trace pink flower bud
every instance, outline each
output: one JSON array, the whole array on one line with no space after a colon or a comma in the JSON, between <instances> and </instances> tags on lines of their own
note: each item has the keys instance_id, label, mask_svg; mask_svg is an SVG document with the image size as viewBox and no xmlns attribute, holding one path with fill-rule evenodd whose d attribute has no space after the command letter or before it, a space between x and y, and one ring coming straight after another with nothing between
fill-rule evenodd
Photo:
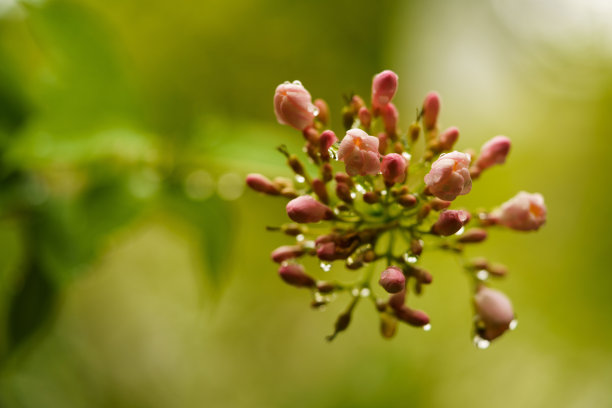
<instances>
[{"instance_id":1,"label":"pink flower bud","mask_svg":"<svg viewBox=\"0 0 612 408\"><path fill-rule=\"evenodd\" d=\"M274 108L277 119L279 123L291 126L298 130L302 130L312 125L315 115L316 108L312 103L310 94L298 81L291 83L286 82L280 85L276 88L274 99Z\"/></svg>"},{"instance_id":2,"label":"pink flower bud","mask_svg":"<svg viewBox=\"0 0 612 408\"><path fill-rule=\"evenodd\" d=\"M339 147L338 156L339 160L344 161L347 173L351 176L359 174L363 176L370 174L373 175L378 173L380 169L380 164L378 148L379 142L378 138L369 135L361 129L350 129L343 139Z\"/></svg>"},{"instance_id":3,"label":"pink flower bud","mask_svg":"<svg viewBox=\"0 0 612 408\"><path fill-rule=\"evenodd\" d=\"M383 132L382 132L378 134L379 144L379 152L382 156L386 153L388 146L388 142L389 138L387 134Z\"/></svg>"},{"instance_id":4,"label":"pink flower bud","mask_svg":"<svg viewBox=\"0 0 612 408\"><path fill-rule=\"evenodd\" d=\"M276 195L280 194L280 190L266 177L260 174L252 173L247 176L246 181L247 185L255 191L271 195Z\"/></svg>"},{"instance_id":5,"label":"pink flower bud","mask_svg":"<svg viewBox=\"0 0 612 408\"><path fill-rule=\"evenodd\" d=\"M359 109L358 113L358 117L361 123L365 128L370 128L372 116L369 110L364 106Z\"/></svg>"},{"instance_id":6,"label":"pink flower bud","mask_svg":"<svg viewBox=\"0 0 612 408\"><path fill-rule=\"evenodd\" d=\"M492 215L496 219L498 223L513 229L524 231L536 230L545 223L546 219L547 211L542 195L538 193L532 194L522 191L508 201L501 205L501 209L496 210Z\"/></svg>"},{"instance_id":7,"label":"pink flower bud","mask_svg":"<svg viewBox=\"0 0 612 408\"><path fill-rule=\"evenodd\" d=\"M432 228L432 232L438 235L445 236L450 236L458 231L469 221L471 217L469 212L462 210L448 210L441 212L439 218Z\"/></svg>"},{"instance_id":8,"label":"pink flower bud","mask_svg":"<svg viewBox=\"0 0 612 408\"><path fill-rule=\"evenodd\" d=\"M405 277L401 269L394 266L390 266L382 272L380 277L379 284L389 293L397 293L403 290L405 286Z\"/></svg>"},{"instance_id":9,"label":"pink flower bud","mask_svg":"<svg viewBox=\"0 0 612 408\"><path fill-rule=\"evenodd\" d=\"M322 260L327 261L332 261L337 259L336 252L336 246L334 242L324 242L317 246L317 257Z\"/></svg>"},{"instance_id":10,"label":"pink flower bud","mask_svg":"<svg viewBox=\"0 0 612 408\"><path fill-rule=\"evenodd\" d=\"M328 105L324 100L319 98L314 101L314 104L316 108L317 108L319 112L317 116L318 120L325 125L329 122L329 109Z\"/></svg>"},{"instance_id":11,"label":"pink flower bud","mask_svg":"<svg viewBox=\"0 0 612 408\"><path fill-rule=\"evenodd\" d=\"M393 103L389 103L382 107L380 111L381 111L381 115L385 126L385 132L393 138L394 138L397 133L397 125L399 114L396 107Z\"/></svg>"},{"instance_id":12,"label":"pink flower bud","mask_svg":"<svg viewBox=\"0 0 612 408\"><path fill-rule=\"evenodd\" d=\"M271 258L274 262L281 263L284 261L298 257L302 255L304 251L301 247L296 245L291 246L285 245L287 246L281 246L274 250L271 254Z\"/></svg>"},{"instance_id":13,"label":"pink flower bud","mask_svg":"<svg viewBox=\"0 0 612 408\"><path fill-rule=\"evenodd\" d=\"M326 185L325 184L322 180L317 178L312 180L311 184L313 191L317 196L322 203L327 204L329 203L329 197L327 191Z\"/></svg>"},{"instance_id":14,"label":"pink flower bud","mask_svg":"<svg viewBox=\"0 0 612 408\"><path fill-rule=\"evenodd\" d=\"M374 77L372 85L372 105L376 109L386 105L391 101L397 89L398 77L393 71L385 70Z\"/></svg>"},{"instance_id":15,"label":"pink flower bud","mask_svg":"<svg viewBox=\"0 0 612 408\"><path fill-rule=\"evenodd\" d=\"M501 292L481 285L474 298L475 302L476 312L485 328L481 335L488 340L492 340L499 336L508 329L511 322L514 318L514 314L512 305L509 299Z\"/></svg>"},{"instance_id":16,"label":"pink flower bud","mask_svg":"<svg viewBox=\"0 0 612 408\"><path fill-rule=\"evenodd\" d=\"M286 209L288 216L294 221L300 223L311 223L318 222L325 219L330 219L334 216L332 210L309 195L303 195L292 200L287 204Z\"/></svg>"},{"instance_id":17,"label":"pink flower bud","mask_svg":"<svg viewBox=\"0 0 612 408\"><path fill-rule=\"evenodd\" d=\"M458 240L458 242L465 243L476 243L484 241L487 237L487 231L483 229L479 228L472 228L464 233Z\"/></svg>"},{"instance_id":18,"label":"pink flower bud","mask_svg":"<svg viewBox=\"0 0 612 408\"><path fill-rule=\"evenodd\" d=\"M439 159L432 164L430 172L426 175L424 179L431 193L442 200L450 201L454 200L457 196L467 194L471 191L472 183L468 167L470 163L470 156L464 153L455 151L450 153L441 155Z\"/></svg>"},{"instance_id":19,"label":"pink flower bud","mask_svg":"<svg viewBox=\"0 0 612 408\"><path fill-rule=\"evenodd\" d=\"M315 285L315 280L306 274L303 266L299 264L293 264L283 263L279 268L278 272L281 278L287 283L294 286L299 287L311 287Z\"/></svg>"},{"instance_id":20,"label":"pink flower bud","mask_svg":"<svg viewBox=\"0 0 612 408\"><path fill-rule=\"evenodd\" d=\"M330 130L327 130L322 133L321 134L319 140L319 145L321 152L327 152L328 149L338 140L334 132Z\"/></svg>"},{"instance_id":21,"label":"pink flower bud","mask_svg":"<svg viewBox=\"0 0 612 408\"><path fill-rule=\"evenodd\" d=\"M392 153L383 157L381 165L381 169L383 177L386 182L390 184L397 183L403 183L406 177L406 172L407 166L406 159L401 155L396 153Z\"/></svg>"},{"instance_id":22,"label":"pink flower bud","mask_svg":"<svg viewBox=\"0 0 612 408\"><path fill-rule=\"evenodd\" d=\"M503 164L505 161L511 146L511 140L504 136L496 136L484 144L481 149L479 157L476 161L475 166L481 171L486 169L496 164Z\"/></svg>"},{"instance_id":23,"label":"pink flower bud","mask_svg":"<svg viewBox=\"0 0 612 408\"><path fill-rule=\"evenodd\" d=\"M450 127L442 132L438 137L439 145L440 149L448 151L451 150L458 139L459 135L459 130L455 127Z\"/></svg>"},{"instance_id":24,"label":"pink flower bud","mask_svg":"<svg viewBox=\"0 0 612 408\"><path fill-rule=\"evenodd\" d=\"M423 105L423 122L426 130L430 130L436 127L437 118L440 110L440 97L437 92L433 91L426 95Z\"/></svg>"},{"instance_id":25,"label":"pink flower bud","mask_svg":"<svg viewBox=\"0 0 612 408\"><path fill-rule=\"evenodd\" d=\"M336 186L336 194L339 199L347 203L352 203L353 199L351 195L351 190L348 184L342 182L338 182Z\"/></svg>"},{"instance_id":26,"label":"pink flower bud","mask_svg":"<svg viewBox=\"0 0 612 408\"><path fill-rule=\"evenodd\" d=\"M394 310L397 318L413 326L420 327L424 326L430 322L429 318L425 312L411 309L406 306L403 306Z\"/></svg>"}]
</instances>

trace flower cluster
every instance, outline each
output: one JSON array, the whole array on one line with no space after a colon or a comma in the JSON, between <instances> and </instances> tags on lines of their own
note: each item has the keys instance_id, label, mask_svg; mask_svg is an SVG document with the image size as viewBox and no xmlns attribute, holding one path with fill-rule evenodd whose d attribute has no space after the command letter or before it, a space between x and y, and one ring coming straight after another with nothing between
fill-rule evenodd
<instances>
[{"instance_id":1,"label":"flower cluster","mask_svg":"<svg viewBox=\"0 0 612 408\"><path fill-rule=\"evenodd\" d=\"M546 221L546 208L541 195L522 192L491 211L471 212L465 209L449 209L457 197L471 193L473 182L489 168L505 162L511 147L511 141L502 135L485 142L478 154L452 150L460 134L456 127L441 129L438 122L441 106L440 96L435 92L430 92L405 133L398 128L398 111L392 101L397 89L398 76L388 69L373 77L370 107L357 95L349 97L341 115L346 132L340 141L329 128L329 110L325 101L318 99L313 102L310 94L299 81L278 85L274 97L274 109L278 122L300 130L305 140L304 151L316 174L284 146L279 147L294 175L293 179L278 177L272 180L260 174L249 174L246 183L256 192L287 198L286 213L292 222L267 229L280 231L294 238L294 243L274 249L270 257L279 264L278 274L287 284L310 290L313 308L321 308L338 298L337 294L348 293L348 306L339 316L329 340L348 327L354 310L361 299L369 299L379 313L381 334L388 338L394 335L400 322L427 330L431 327L428 315L409 306L408 295L421 295L425 286L432 283L433 275L422 267L419 261L427 248L445 250L459 257L465 271L473 283L474 340L477 347L484 348L493 340L516 325L512 304L504 294L490 287L489 278L505 276L506 268L482 258L464 259L464 247L484 241L492 228L508 228L521 231L536 231ZM349 283L324 278L334 262L342 262L347 269L361 272ZM307 257L315 258L323 271L316 277L303 266Z\"/></svg>"}]
</instances>

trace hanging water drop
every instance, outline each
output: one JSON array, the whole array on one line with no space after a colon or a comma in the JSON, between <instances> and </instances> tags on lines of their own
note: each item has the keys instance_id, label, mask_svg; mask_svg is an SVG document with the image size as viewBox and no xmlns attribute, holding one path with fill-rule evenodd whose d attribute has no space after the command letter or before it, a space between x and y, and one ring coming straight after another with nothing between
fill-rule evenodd
<instances>
[{"instance_id":1,"label":"hanging water drop","mask_svg":"<svg viewBox=\"0 0 612 408\"><path fill-rule=\"evenodd\" d=\"M432 325L428 323L429 324L427 324L423 326L422 327L423 330L429 332L427 331L431 331L432 327Z\"/></svg>"},{"instance_id":2,"label":"hanging water drop","mask_svg":"<svg viewBox=\"0 0 612 408\"><path fill-rule=\"evenodd\" d=\"M411 155L409 153L405 152L401 154L403 155L402 156L406 159L405 160L409 162L411 158Z\"/></svg>"},{"instance_id":3,"label":"hanging water drop","mask_svg":"<svg viewBox=\"0 0 612 408\"><path fill-rule=\"evenodd\" d=\"M461 235L462 235L465 230L465 229L463 226L454 234L458 236Z\"/></svg>"},{"instance_id":4,"label":"hanging water drop","mask_svg":"<svg viewBox=\"0 0 612 408\"><path fill-rule=\"evenodd\" d=\"M479 349L483 350L488 348L490 345L490 341L487 340L480 337L481 336L476 335L473 340L473 344Z\"/></svg>"},{"instance_id":5,"label":"hanging water drop","mask_svg":"<svg viewBox=\"0 0 612 408\"><path fill-rule=\"evenodd\" d=\"M332 265L330 263L324 262L320 262L319 267L325 272L329 272L331 268Z\"/></svg>"},{"instance_id":6,"label":"hanging water drop","mask_svg":"<svg viewBox=\"0 0 612 408\"><path fill-rule=\"evenodd\" d=\"M300 175L296 175L295 178L295 179L298 183L302 183L306 180L305 179L304 177Z\"/></svg>"},{"instance_id":7,"label":"hanging water drop","mask_svg":"<svg viewBox=\"0 0 612 408\"><path fill-rule=\"evenodd\" d=\"M403 259L406 263L413 264L417 262L418 260L418 258L416 256L412 255L408 252L407 252L403 254Z\"/></svg>"},{"instance_id":8,"label":"hanging water drop","mask_svg":"<svg viewBox=\"0 0 612 408\"><path fill-rule=\"evenodd\" d=\"M488 271L484 270L479 270L476 274L477 279L484 281L488 279L489 275Z\"/></svg>"},{"instance_id":9,"label":"hanging water drop","mask_svg":"<svg viewBox=\"0 0 612 408\"><path fill-rule=\"evenodd\" d=\"M356 188L358 192L362 193L362 194L366 192L366 189L360 184L356 184L355 187Z\"/></svg>"},{"instance_id":10,"label":"hanging water drop","mask_svg":"<svg viewBox=\"0 0 612 408\"><path fill-rule=\"evenodd\" d=\"M354 199L356 198L356 194L355 192L351 192L350 195L351 198Z\"/></svg>"},{"instance_id":11,"label":"hanging water drop","mask_svg":"<svg viewBox=\"0 0 612 408\"><path fill-rule=\"evenodd\" d=\"M360 289L358 288L353 288L351 291L352 296L356 297L360 295Z\"/></svg>"},{"instance_id":12,"label":"hanging water drop","mask_svg":"<svg viewBox=\"0 0 612 408\"><path fill-rule=\"evenodd\" d=\"M313 113L314 116L318 116L320 112L319 111L318 107L317 107L314 105L309 105L308 110L309 112Z\"/></svg>"},{"instance_id":13,"label":"hanging water drop","mask_svg":"<svg viewBox=\"0 0 612 408\"><path fill-rule=\"evenodd\" d=\"M296 237L297 242L302 242L305 238L306 237L302 234L298 234Z\"/></svg>"},{"instance_id":14,"label":"hanging water drop","mask_svg":"<svg viewBox=\"0 0 612 408\"><path fill-rule=\"evenodd\" d=\"M303 86L302 85L301 81L297 80L294 80L293 83L293 85Z\"/></svg>"},{"instance_id":15,"label":"hanging water drop","mask_svg":"<svg viewBox=\"0 0 612 408\"><path fill-rule=\"evenodd\" d=\"M518 325L518 321L515 319L511 321L509 325L509 330L514 330L516 329Z\"/></svg>"},{"instance_id":16,"label":"hanging water drop","mask_svg":"<svg viewBox=\"0 0 612 408\"><path fill-rule=\"evenodd\" d=\"M371 291L370 290L369 288L362 288L360 292L360 296L365 298L366 297L370 296Z\"/></svg>"}]
</instances>

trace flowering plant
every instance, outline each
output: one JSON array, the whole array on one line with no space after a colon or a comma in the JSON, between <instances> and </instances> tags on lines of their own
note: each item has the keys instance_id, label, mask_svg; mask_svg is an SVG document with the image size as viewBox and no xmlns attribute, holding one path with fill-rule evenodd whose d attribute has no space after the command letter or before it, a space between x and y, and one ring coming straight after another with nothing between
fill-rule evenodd
<instances>
[{"instance_id":1,"label":"flowering plant","mask_svg":"<svg viewBox=\"0 0 612 408\"><path fill-rule=\"evenodd\" d=\"M485 241L490 228L498 226L523 231L537 230L546 221L546 208L541 195L522 192L492 211L475 213L464 209L450 209L454 199L471 192L473 182L488 168L505 162L512 143L505 136L497 136L485 143L479 153L452 151L460 132L455 126L441 130L438 123L441 102L437 92L429 92L407 132L398 130L398 112L392 101L397 89L398 76L387 69L373 78L370 107L357 94L349 98L341 116L347 134L339 142L334 132L328 129L329 110L325 101L318 99L313 102L310 94L299 81L278 85L274 98L274 109L278 122L302 131L305 141L304 152L317 169L316 177L307 171L302 161L284 146L279 147L294 175L294 180L277 177L272 180L260 174L248 174L246 182L256 192L287 198L286 213L292 221L278 227L267 227L294 237L295 243L275 249L271 255L273 261L279 263L279 275L287 284L311 290L313 308L319 308L336 299L337 293L348 292L350 299L347 308L338 317L329 340L348 327L355 307L361 299L369 299L380 313L380 332L387 339L395 335L399 321L428 330L432 327L427 313L407 306L408 293L420 295L425 285L432 284L433 275L419 265L420 256L429 247L449 251L461 257L463 267L473 281L474 341L478 347L485 348L495 339L517 324L510 300L503 293L489 287L488 277L506 275L506 268L482 258L467 260L463 256L465 246ZM299 261L308 256L318 258L322 269L328 272L333 262L341 262L350 270L364 270L356 282L346 283L312 277ZM377 280L380 290L371 282Z\"/></svg>"}]
</instances>

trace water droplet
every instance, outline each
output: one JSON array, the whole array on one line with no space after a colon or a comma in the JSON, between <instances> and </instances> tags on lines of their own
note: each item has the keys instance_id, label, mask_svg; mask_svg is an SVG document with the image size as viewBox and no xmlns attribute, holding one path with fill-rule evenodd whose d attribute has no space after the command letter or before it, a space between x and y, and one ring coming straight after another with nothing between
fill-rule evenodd
<instances>
[{"instance_id":1,"label":"water droplet","mask_svg":"<svg viewBox=\"0 0 612 408\"><path fill-rule=\"evenodd\" d=\"M356 198L356 194L355 192L351 192L350 195L351 198L354 199Z\"/></svg>"},{"instance_id":2,"label":"water droplet","mask_svg":"<svg viewBox=\"0 0 612 408\"><path fill-rule=\"evenodd\" d=\"M432 325L428 323L429 324L427 324L421 327L425 331L431 331L432 327Z\"/></svg>"},{"instance_id":3,"label":"water droplet","mask_svg":"<svg viewBox=\"0 0 612 408\"><path fill-rule=\"evenodd\" d=\"M411 155L409 153L405 152L401 154L403 155L402 156L408 161L410 161L411 157Z\"/></svg>"},{"instance_id":4,"label":"water droplet","mask_svg":"<svg viewBox=\"0 0 612 408\"><path fill-rule=\"evenodd\" d=\"M284 81L283 84L285 85L287 85L292 84L288 81Z\"/></svg>"},{"instance_id":5,"label":"water droplet","mask_svg":"<svg viewBox=\"0 0 612 408\"><path fill-rule=\"evenodd\" d=\"M310 240L308 241L303 242L303 247L306 249L314 249L316 244L315 245L315 241Z\"/></svg>"},{"instance_id":6,"label":"water droplet","mask_svg":"<svg viewBox=\"0 0 612 408\"><path fill-rule=\"evenodd\" d=\"M305 238L306 237L302 234L298 234L296 237L296 239L298 242L302 242Z\"/></svg>"},{"instance_id":7,"label":"water droplet","mask_svg":"<svg viewBox=\"0 0 612 408\"><path fill-rule=\"evenodd\" d=\"M214 181L211 175L204 170L200 169L192 172L186 178L184 182L184 189L187 196L193 200L199 201L204 200L214 193Z\"/></svg>"},{"instance_id":8,"label":"water droplet","mask_svg":"<svg viewBox=\"0 0 612 408\"><path fill-rule=\"evenodd\" d=\"M319 292L315 292L314 295L314 300L317 302L321 302L325 301L325 297L320 293Z\"/></svg>"},{"instance_id":9,"label":"water droplet","mask_svg":"<svg viewBox=\"0 0 612 408\"><path fill-rule=\"evenodd\" d=\"M332 265L330 263L324 262L320 262L320 264L319 264L321 268L324 272L329 272L331 268Z\"/></svg>"},{"instance_id":10,"label":"water droplet","mask_svg":"<svg viewBox=\"0 0 612 408\"><path fill-rule=\"evenodd\" d=\"M385 190L383 190L379 193L383 196L386 196L387 195L387 191Z\"/></svg>"},{"instance_id":11,"label":"water droplet","mask_svg":"<svg viewBox=\"0 0 612 408\"><path fill-rule=\"evenodd\" d=\"M348 265L352 265L354 262L354 258L352 257L348 257L346 261L346 262Z\"/></svg>"},{"instance_id":12,"label":"water droplet","mask_svg":"<svg viewBox=\"0 0 612 408\"><path fill-rule=\"evenodd\" d=\"M476 335L473 340L473 344L479 349L483 350L488 348L490 345L490 341L487 340L480 337L481 336Z\"/></svg>"},{"instance_id":13,"label":"water droplet","mask_svg":"<svg viewBox=\"0 0 612 408\"><path fill-rule=\"evenodd\" d=\"M489 277L489 272L483 269L484 270L479 270L476 274L477 279L484 281Z\"/></svg>"},{"instance_id":14,"label":"water droplet","mask_svg":"<svg viewBox=\"0 0 612 408\"><path fill-rule=\"evenodd\" d=\"M351 291L352 296L356 297L360 295L360 289L358 288L353 288Z\"/></svg>"},{"instance_id":15,"label":"water droplet","mask_svg":"<svg viewBox=\"0 0 612 408\"><path fill-rule=\"evenodd\" d=\"M301 81L297 80L294 80L293 83L293 85L303 86L302 85Z\"/></svg>"},{"instance_id":16,"label":"water droplet","mask_svg":"<svg viewBox=\"0 0 612 408\"><path fill-rule=\"evenodd\" d=\"M360 184L356 184L355 187L358 192L362 193L362 194L366 192L366 189Z\"/></svg>"},{"instance_id":17,"label":"water droplet","mask_svg":"<svg viewBox=\"0 0 612 408\"><path fill-rule=\"evenodd\" d=\"M516 329L518 325L518 321L515 319L511 321L509 325L509 329L511 330L515 330Z\"/></svg>"},{"instance_id":18,"label":"water droplet","mask_svg":"<svg viewBox=\"0 0 612 408\"><path fill-rule=\"evenodd\" d=\"M465 230L466 229L462 226L455 234L456 235L462 235Z\"/></svg>"},{"instance_id":19,"label":"water droplet","mask_svg":"<svg viewBox=\"0 0 612 408\"><path fill-rule=\"evenodd\" d=\"M418 258L416 256L410 255L411 254L407 252L403 254L403 258L405 262L412 264L416 263L418 260Z\"/></svg>"},{"instance_id":20,"label":"water droplet","mask_svg":"<svg viewBox=\"0 0 612 408\"><path fill-rule=\"evenodd\" d=\"M295 178L295 179L298 183L302 183L306 180L305 179L304 177L300 175L296 175Z\"/></svg>"},{"instance_id":21,"label":"water droplet","mask_svg":"<svg viewBox=\"0 0 612 408\"><path fill-rule=\"evenodd\" d=\"M234 200L238 198L242 195L245 183L244 182L243 177L235 173L226 173L219 178L218 183L217 189L220 197L226 200Z\"/></svg>"},{"instance_id":22,"label":"water droplet","mask_svg":"<svg viewBox=\"0 0 612 408\"><path fill-rule=\"evenodd\" d=\"M314 116L318 116L320 112L319 113L319 109L316 106L311 104L310 106L309 104L308 111L312 113L313 113Z\"/></svg>"},{"instance_id":23,"label":"water droplet","mask_svg":"<svg viewBox=\"0 0 612 408\"><path fill-rule=\"evenodd\" d=\"M365 297L363 298L370 296L371 291L370 290L369 288L362 288L360 292L361 297Z\"/></svg>"}]
</instances>

